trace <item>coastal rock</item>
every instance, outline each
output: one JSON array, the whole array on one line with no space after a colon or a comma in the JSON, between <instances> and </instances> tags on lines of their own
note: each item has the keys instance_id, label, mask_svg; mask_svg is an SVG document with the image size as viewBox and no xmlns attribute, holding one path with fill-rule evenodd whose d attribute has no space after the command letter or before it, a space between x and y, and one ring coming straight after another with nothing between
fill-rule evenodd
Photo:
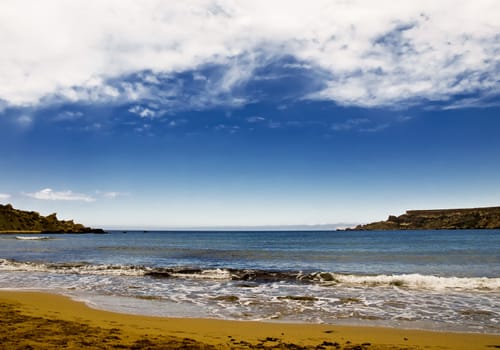
<instances>
[{"instance_id":1,"label":"coastal rock","mask_svg":"<svg viewBox=\"0 0 500 350\"><path fill-rule=\"evenodd\" d=\"M0 205L0 232L7 233L17 233L21 232L30 233L105 233L102 229L87 227L81 224L75 223L71 220L58 220L56 212L47 216L43 216L36 212L19 210L14 208L10 204L4 205Z\"/></svg>"},{"instance_id":2,"label":"coastal rock","mask_svg":"<svg viewBox=\"0 0 500 350\"><path fill-rule=\"evenodd\" d=\"M484 208L444 209L428 210L408 210L405 214L398 216L390 215L386 221L375 222L364 225L358 225L353 230L429 230L452 229L500 229L500 207L486 207Z\"/></svg>"}]
</instances>

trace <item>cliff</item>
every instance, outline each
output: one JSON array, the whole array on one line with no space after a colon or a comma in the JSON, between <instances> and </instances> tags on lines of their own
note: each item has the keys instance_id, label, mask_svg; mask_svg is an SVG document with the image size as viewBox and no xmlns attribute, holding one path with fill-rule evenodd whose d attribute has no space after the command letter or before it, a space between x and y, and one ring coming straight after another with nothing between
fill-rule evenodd
<instances>
[{"instance_id":1,"label":"cliff","mask_svg":"<svg viewBox=\"0 0 500 350\"><path fill-rule=\"evenodd\" d=\"M428 230L451 229L500 229L500 207L487 207L485 208L451 209L425 210L408 210L405 214L398 216L389 216L387 220L363 225L359 225L353 230Z\"/></svg>"},{"instance_id":2,"label":"cliff","mask_svg":"<svg viewBox=\"0 0 500 350\"><path fill-rule=\"evenodd\" d=\"M58 220L55 213L47 216L43 216L36 212L19 210L13 208L10 204L4 205L0 205L0 232L6 233L15 232L52 233L104 233L103 229L96 229L85 226L81 224L75 223L71 220L67 221L62 220Z\"/></svg>"}]
</instances>

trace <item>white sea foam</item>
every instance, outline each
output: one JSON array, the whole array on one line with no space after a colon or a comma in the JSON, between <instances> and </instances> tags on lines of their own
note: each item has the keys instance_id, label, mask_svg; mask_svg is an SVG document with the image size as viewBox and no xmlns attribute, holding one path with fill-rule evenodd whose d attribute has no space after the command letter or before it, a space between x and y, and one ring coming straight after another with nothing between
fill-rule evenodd
<instances>
[{"instance_id":1,"label":"white sea foam","mask_svg":"<svg viewBox=\"0 0 500 350\"><path fill-rule=\"evenodd\" d=\"M95 265L83 263L61 263L63 264L52 263L19 262L5 259L0 259L0 271L48 272L50 273L73 274L105 275L121 275L140 276L145 274L145 269L140 267L119 265Z\"/></svg>"},{"instance_id":2,"label":"white sea foam","mask_svg":"<svg viewBox=\"0 0 500 350\"><path fill-rule=\"evenodd\" d=\"M16 239L19 240L33 241L36 240L48 240L52 238L45 236L16 236Z\"/></svg>"},{"instance_id":3,"label":"white sea foam","mask_svg":"<svg viewBox=\"0 0 500 350\"><path fill-rule=\"evenodd\" d=\"M446 277L429 275L413 274L389 275L365 275L343 274L328 272L321 272L309 274L286 272L282 272L278 277L275 272L259 271L262 281L256 280L260 283L281 280L293 283L311 282L320 284L325 287L331 286L362 287L395 287L416 290L432 290L436 291L451 290L494 292L500 292L500 278L488 277L458 277L452 276ZM79 263L51 263L21 262L4 259L0 259L0 271L10 271L43 272L63 274L94 275L142 276L146 275L179 279L212 280L228 281L232 279L239 279L243 273L248 276L248 271L232 271L220 268L210 269L159 268L129 265L114 265ZM275 286L271 284L267 288Z\"/></svg>"},{"instance_id":4,"label":"white sea foam","mask_svg":"<svg viewBox=\"0 0 500 350\"><path fill-rule=\"evenodd\" d=\"M171 275L172 277L181 278L205 279L210 280L231 280L231 275L230 271L223 269L206 269L208 270L203 270L198 273L181 273L183 272L178 273L174 272Z\"/></svg>"},{"instance_id":5,"label":"white sea foam","mask_svg":"<svg viewBox=\"0 0 500 350\"><path fill-rule=\"evenodd\" d=\"M500 278L474 277L444 277L428 275L414 274L390 275L373 275L375 276L341 274L325 272L315 274L315 279L319 281L324 285L337 285L339 284L352 286L385 287L389 286L406 288L411 289L442 290L450 289L465 290L492 291L500 291Z\"/></svg>"}]
</instances>

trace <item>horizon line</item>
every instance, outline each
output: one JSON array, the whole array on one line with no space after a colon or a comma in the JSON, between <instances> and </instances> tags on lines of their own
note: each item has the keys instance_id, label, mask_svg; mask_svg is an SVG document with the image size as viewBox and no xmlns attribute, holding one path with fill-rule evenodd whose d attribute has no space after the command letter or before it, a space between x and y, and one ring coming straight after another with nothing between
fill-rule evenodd
<instances>
[{"instance_id":1,"label":"horizon line","mask_svg":"<svg viewBox=\"0 0 500 350\"><path fill-rule=\"evenodd\" d=\"M239 226L235 225L223 226L149 226L130 226L108 225L102 225L102 229L110 231L208 231L206 232L215 231L293 231L297 230L308 231L325 231L341 229L356 226L357 224L338 223L336 224L290 225L259 225L251 226L245 225Z\"/></svg>"}]
</instances>

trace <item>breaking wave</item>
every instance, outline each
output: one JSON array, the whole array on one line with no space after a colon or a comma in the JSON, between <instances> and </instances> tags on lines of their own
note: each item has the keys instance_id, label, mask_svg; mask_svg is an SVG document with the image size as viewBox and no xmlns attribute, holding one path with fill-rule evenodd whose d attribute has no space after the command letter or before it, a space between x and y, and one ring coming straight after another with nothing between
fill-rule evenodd
<instances>
[{"instance_id":1,"label":"breaking wave","mask_svg":"<svg viewBox=\"0 0 500 350\"><path fill-rule=\"evenodd\" d=\"M279 271L240 269L208 268L209 269L186 267L156 267L129 265L93 264L85 262L57 263L33 262L23 262L6 259L0 259L0 271L25 272L41 272L63 274L90 275L141 276L153 278L212 280L229 281L247 281L255 283L266 283L283 282L307 284L316 284L323 287L341 286L352 287L386 287L417 290L433 290L437 291L448 290L500 292L500 278L476 277L445 277L429 275L413 274L389 275L360 275L329 272L316 272L306 273L298 271Z\"/></svg>"}]
</instances>

